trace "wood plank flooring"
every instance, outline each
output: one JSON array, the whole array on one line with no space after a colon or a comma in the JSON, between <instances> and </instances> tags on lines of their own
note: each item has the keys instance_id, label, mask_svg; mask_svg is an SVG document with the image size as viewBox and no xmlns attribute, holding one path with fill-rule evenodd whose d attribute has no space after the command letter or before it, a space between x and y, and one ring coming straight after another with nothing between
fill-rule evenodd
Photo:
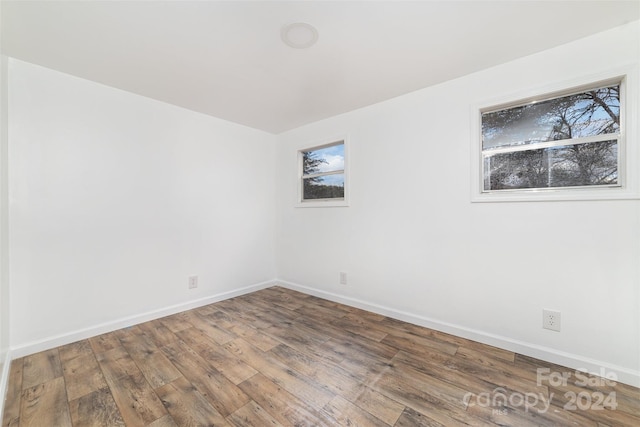
<instances>
[{"instance_id":1,"label":"wood plank flooring","mask_svg":"<svg viewBox=\"0 0 640 427\"><path fill-rule=\"evenodd\" d=\"M11 365L3 426L61 427L66 426L448 426L640 426L640 390L620 383L608 384L595 376L584 382L582 374L566 368L279 287L274 287L14 360ZM546 368L541 377L537 370Z\"/></svg>"}]
</instances>

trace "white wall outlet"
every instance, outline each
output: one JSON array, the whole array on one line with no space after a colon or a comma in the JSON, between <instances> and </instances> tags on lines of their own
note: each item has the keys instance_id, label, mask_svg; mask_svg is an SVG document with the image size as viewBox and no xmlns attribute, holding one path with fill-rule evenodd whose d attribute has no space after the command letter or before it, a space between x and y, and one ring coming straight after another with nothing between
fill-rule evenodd
<instances>
[{"instance_id":1,"label":"white wall outlet","mask_svg":"<svg viewBox=\"0 0 640 427\"><path fill-rule=\"evenodd\" d=\"M198 287L198 276L189 276L188 281L188 287L189 289L193 289Z\"/></svg>"},{"instance_id":2,"label":"white wall outlet","mask_svg":"<svg viewBox=\"0 0 640 427\"><path fill-rule=\"evenodd\" d=\"M340 276L339 274L340 280L340 284L343 285L347 285L347 273L345 272L340 272Z\"/></svg>"},{"instance_id":3,"label":"white wall outlet","mask_svg":"<svg viewBox=\"0 0 640 427\"><path fill-rule=\"evenodd\" d=\"M561 328L561 314L559 311L547 310L543 309L543 328L555 331L560 332Z\"/></svg>"}]
</instances>

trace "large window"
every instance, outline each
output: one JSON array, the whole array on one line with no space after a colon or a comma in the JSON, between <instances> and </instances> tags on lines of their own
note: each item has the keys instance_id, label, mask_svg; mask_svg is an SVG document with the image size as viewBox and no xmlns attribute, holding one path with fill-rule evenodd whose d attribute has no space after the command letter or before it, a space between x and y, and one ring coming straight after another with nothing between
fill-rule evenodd
<instances>
[{"instance_id":1,"label":"large window","mask_svg":"<svg viewBox=\"0 0 640 427\"><path fill-rule=\"evenodd\" d=\"M576 93L482 113L482 137L483 191L489 191L604 186L620 186L619 172L621 135L620 83L584 89Z\"/></svg>"},{"instance_id":2,"label":"large window","mask_svg":"<svg viewBox=\"0 0 640 427\"><path fill-rule=\"evenodd\" d=\"M341 140L330 143L302 150L298 152L300 173L299 182L299 202L303 205L344 205L346 201L345 147L345 141Z\"/></svg>"},{"instance_id":3,"label":"large window","mask_svg":"<svg viewBox=\"0 0 640 427\"><path fill-rule=\"evenodd\" d=\"M519 97L513 97L474 107L474 136L472 174L472 201L589 200L639 198L637 122L636 117L638 96L634 92L638 70L629 68L611 72L610 77L593 78L590 84L588 79L577 79L565 85L548 86L548 90L527 90Z\"/></svg>"}]
</instances>

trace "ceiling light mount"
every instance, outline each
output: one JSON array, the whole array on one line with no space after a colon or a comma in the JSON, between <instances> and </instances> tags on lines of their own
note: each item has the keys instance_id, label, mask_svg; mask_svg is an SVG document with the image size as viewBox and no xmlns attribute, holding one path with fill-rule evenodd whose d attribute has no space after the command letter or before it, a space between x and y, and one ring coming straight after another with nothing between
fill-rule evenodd
<instances>
[{"instance_id":1,"label":"ceiling light mount","mask_svg":"<svg viewBox=\"0 0 640 427\"><path fill-rule=\"evenodd\" d=\"M300 22L284 25L281 30L281 38L284 43L293 48L300 49L305 49L314 45L318 40L318 30L310 24L302 22Z\"/></svg>"}]
</instances>

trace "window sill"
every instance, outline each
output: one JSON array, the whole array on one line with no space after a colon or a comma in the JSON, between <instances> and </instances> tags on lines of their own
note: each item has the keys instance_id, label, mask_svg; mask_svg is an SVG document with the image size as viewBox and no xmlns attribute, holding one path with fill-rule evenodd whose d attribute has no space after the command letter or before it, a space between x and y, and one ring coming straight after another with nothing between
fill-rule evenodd
<instances>
[{"instance_id":1,"label":"window sill","mask_svg":"<svg viewBox=\"0 0 640 427\"><path fill-rule=\"evenodd\" d=\"M588 201L611 200L633 200L640 199L638 192L623 188L601 188L599 189L573 189L569 190L565 189L560 190L546 189L518 190L484 193L477 193L472 195L471 202L475 203L490 202L518 202L559 201Z\"/></svg>"},{"instance_id":2,"label":"window sill","mask_svg":"<svg viewBox=\"0 0 640 427\"><path fill-rule=\"evenodd\" d=\"M297 208L313 208L334 207L348 207L349 205L348 201L344 200L323 200L321 201L311 201L297 202L295 206Z\"/></svg>"}]
</instances>

